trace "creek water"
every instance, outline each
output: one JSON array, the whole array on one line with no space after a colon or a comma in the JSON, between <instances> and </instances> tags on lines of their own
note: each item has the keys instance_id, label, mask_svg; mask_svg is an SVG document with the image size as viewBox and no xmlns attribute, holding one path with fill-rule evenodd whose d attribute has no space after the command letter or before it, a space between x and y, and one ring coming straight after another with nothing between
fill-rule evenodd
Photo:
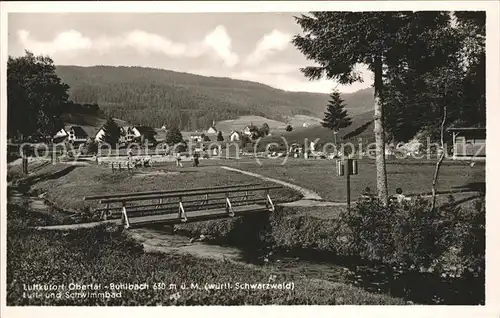
<instances>
[{"instance_id":1,"label":"creek water","mask_svg":"<svg viewBox=\"0 0 500 318\"><path fill-rule=\"evenodd\" d=\"M127 234L142 243L146 252L155 252L189 254L197 257L231 261L252 266L260 266L293 276L298 276L335 282L340 282L357 286L371 292L387 294L405 299L408 303L436 305L440 304L453 305L471 305L484 304L484 279L474 278L462 279L438 277L432 274L415 272L401 273L391 267L338 256L329 253L305 250L281 251L277 250L271 251L257 243L253 249L249 243L244 247L229 246L220 241L215 244L209 241L194 240L182 232L174 232L172 227L157 227L153 228L141 228L128 230ZM16 204L21 204L30 211L50 215L53 209L40 197L30 197L20 192L8 190L8 202Z\"/></svg>"}]
</instances>

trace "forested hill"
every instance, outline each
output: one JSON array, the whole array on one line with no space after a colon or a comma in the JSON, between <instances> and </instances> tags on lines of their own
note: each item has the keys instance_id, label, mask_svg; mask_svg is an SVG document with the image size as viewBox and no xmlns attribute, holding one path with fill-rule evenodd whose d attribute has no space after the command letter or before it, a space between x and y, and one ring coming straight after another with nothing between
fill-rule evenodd
<instances>
[{"instance_id":1,"label":"forested hill","mask_svg":"<svg viewBox=\"0 0 500 318\"><path fill-rule=\"evenodd\" d=\"M261 116L285 122L285 116L306 115L322 118L328 98L327 94L282 91L259 83L223 78L202 76L165 70L137 67L122 67L100 66L90 67L68 66L57 66L57 72L64 82L70 86L70 99L77 103L97 103L102 111L107 115L134 123L158 127L164 125L177 125L182 129L193 129L206 128L213 120L218 121L249 115ZM372 89L365 89L352 94L342 95L346 102L349 113L353 115L365 112L373 107Z\"/></svg>"}]
</instances>

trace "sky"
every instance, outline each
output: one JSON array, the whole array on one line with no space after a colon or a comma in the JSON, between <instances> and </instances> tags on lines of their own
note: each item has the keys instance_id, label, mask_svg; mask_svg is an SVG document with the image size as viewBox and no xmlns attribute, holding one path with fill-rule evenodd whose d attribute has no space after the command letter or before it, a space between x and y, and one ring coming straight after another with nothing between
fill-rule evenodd
<instances>
[{"instance_id":1,"label":"sky","mask_svg":"<svg viewBox=\"0 0 500 318\"><path fill-rule=\"evenodd\" d=\"M346 86L342 86L331 80L310 81L298 70L302 67L315 65L312 61L308 61L290 42L293 36L302 32L292 16L300 13L288 13L270 12L266 13L8 13L8 53L12 56L23 56L25 49L37 54L49 55L57 65L74 65L85 66L102 65L151 67L208 76L225 77L259 82L273 87L290 91L300 91L330 93L334 87L346 93L369 87L371 83L371 72L363 70L364 82Z\"/></svg>"}]
</instances>

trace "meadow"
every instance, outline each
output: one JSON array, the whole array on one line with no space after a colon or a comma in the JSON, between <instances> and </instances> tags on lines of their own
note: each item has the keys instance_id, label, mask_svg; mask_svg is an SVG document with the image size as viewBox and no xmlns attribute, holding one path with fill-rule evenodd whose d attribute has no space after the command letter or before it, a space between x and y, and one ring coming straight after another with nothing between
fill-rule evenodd
<instances>
[{"instance_id":1,"label":"meadow","mask_svg":"<svg viewBox=\"0 0 500 318\"><path fill-rule=\"evenodd\" d=\"M172 163L154 168L141 168L130 171L112 172L109 167L93 165L83 166L73 166L60 163L40 169L35 175L31 176L23 182L31 184L30 189L31 194L45 194L44 198L55 204L59 208L65 210L84 210L97 207L97 201L83 201L84 197L87 196L116 193L129 193L147 191L175 190L182 189L222 186L241 184L258 183L264 185L276 186L274 183L259 180L249 176L225 170L214 166L210 167L186 167L178 168ZM300 198L300 194L288 188L271 190L274 198L278 201L292 201Z\"/></svg>"},{"instance_id":2,"label":"meadow","mask_svg":"<svg viewBox=\"0 0 500 318\"><path fill-rule=\"evenodd\" d=\"M335 160L310 160L290 158L282 165L283 158L273 159L259 159L260 164L254 159L248 158L243 160L204 161L202 165L225 165L285 181L298 185L316 192L324 199L330 201L344 201L346 196L346 184L345 177L337 175ZM428 194L431 190L432 181L435 167L435 161L429 160L402 160L398 162L387 162L387 174L389 193L394 195L396 188L401 187L405 195ZM471 167L467 162L444 162L441 168L437 187L438 193L447 194L468 191L484 191L485 185L485 165L480 163ZM366 187L370 187L372 191L376 192L376 172L374 160L364 159L358 162L358 175L351 176L351 198L355 199L360 196Z\"/></svg>"}]
</instances>

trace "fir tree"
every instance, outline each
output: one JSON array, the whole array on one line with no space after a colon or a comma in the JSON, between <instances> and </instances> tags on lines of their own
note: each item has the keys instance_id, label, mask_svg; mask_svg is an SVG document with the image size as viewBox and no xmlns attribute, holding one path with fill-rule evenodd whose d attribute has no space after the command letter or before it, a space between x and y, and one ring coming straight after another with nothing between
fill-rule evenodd
<instances>
[{"instance_id":1,"label":"fir tree","mask_svg":"<svg viewBox=\"0 0 500 318\"><path fill-rule=\"evenodd\" d=\"M352 124L351 118L349 117L345 108L344 101L340 98L340 94L336 91L333 91L330 95L330 99L327 106L324 119L322 123L322 126L331 130L336 134L339 130L347 127Z\"/></svg>"},{"instance_id":2,"label":"fir tree","mask_svg":"<svg viewBox=\"0 0 500 318\"><path fill-rule=\"evenodd\" d=\"M181 132L177 126L172 127L167 133L166 138L165 140L167 144L171 146L177 144L178 144L183 142L183 138Z\"/></svg>"},{"instance_id":3,"label":"fir tree","mask_svg":"<svg viewBox=\"0 0 500 318\"><path fill-rule=\"evenodd\" d=\"M103 127L104 133L103 137L101 138L101 142L107 143L108 144L112 146L112 147L117 145L120 138L121 133L121 129L111 117L109 117Z\"/></svg>"},{"instance_id":4,"label":"fir tree","mask_svg":"<svg viewBox=\"0 0 500 318\"><path fill-rule=\"evenodd\" d=\"M222 131L219 131L217 135L217 141L224 141L224 138L222 134Z\"/></svg>"}]
</instances>

